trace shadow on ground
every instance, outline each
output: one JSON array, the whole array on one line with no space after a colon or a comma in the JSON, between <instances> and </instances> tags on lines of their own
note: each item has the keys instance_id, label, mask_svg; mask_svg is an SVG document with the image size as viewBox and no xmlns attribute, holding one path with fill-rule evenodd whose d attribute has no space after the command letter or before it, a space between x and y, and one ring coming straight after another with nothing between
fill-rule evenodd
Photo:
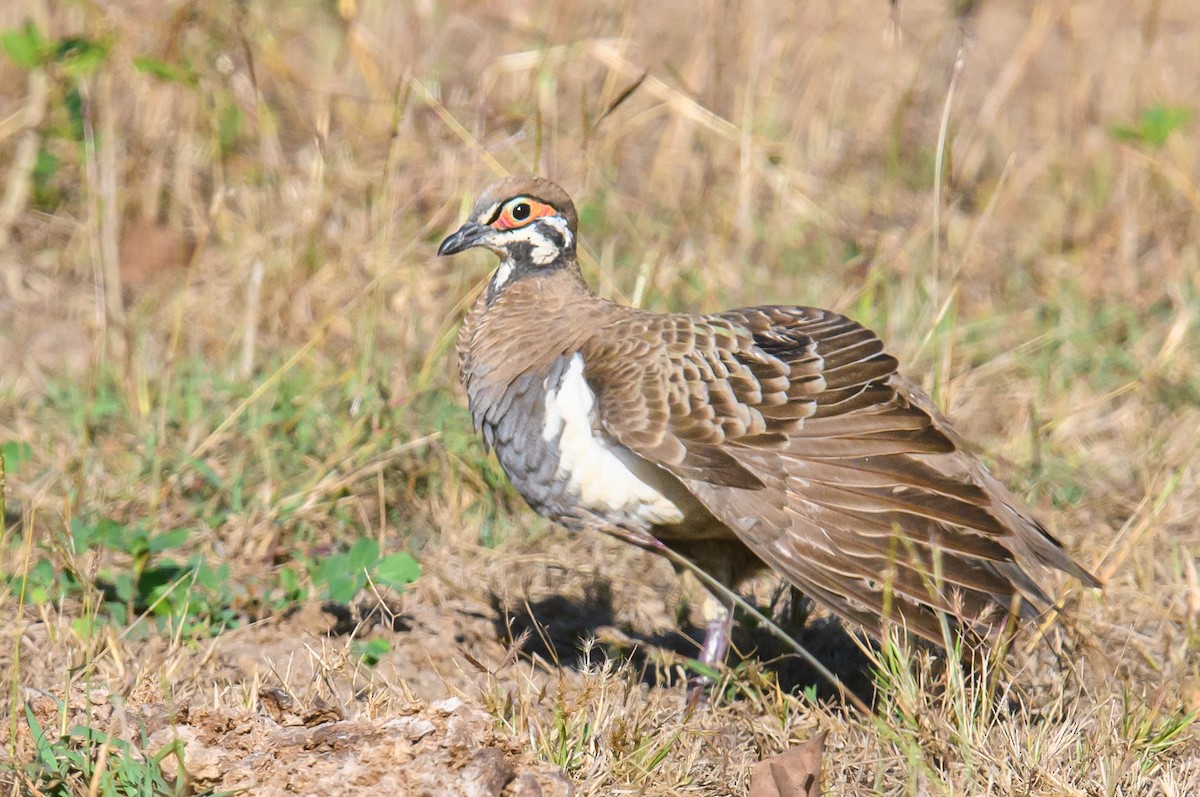
<instances>
[{"instance_id":1,"label":"shadow on ground","mask_svg":"<svg viewBox=\"0 0 1200 797\"><path fill-rule=\"evenodd\" d=\"M608 580L592 581L581 598L553 595L517 605L506 603L494 593L491 597L498 637L508 643L523 639L521 655L536 656L572 669L601 664L604 657L627 659L649 685L668 685L678 679L679 668L655 666L652 657L666 650L687 659L697 656L704 629L689 622L667 633L646 632L619 621ZM862 700L872 705L875 687L870 663L856 641L836 619L827 617L805 622L804 611L792 612L786 604L782 610L760 607ZM755 624L739 613L728 663L735 667L739 661L756 661L762 669L774 674L783 690L795 693L813 687L819 700L840 700L839 692L827 679L768 628ZM586 651L585 640L596 638L602 643Z\"/></svg>"}]
</instances>

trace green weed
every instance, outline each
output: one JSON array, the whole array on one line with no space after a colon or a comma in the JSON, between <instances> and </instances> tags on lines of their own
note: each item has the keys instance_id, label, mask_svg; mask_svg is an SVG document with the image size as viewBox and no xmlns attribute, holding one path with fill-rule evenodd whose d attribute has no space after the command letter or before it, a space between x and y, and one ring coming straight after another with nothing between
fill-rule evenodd
<instances>
[{"instance_id":1,"label":"green weed","mask_svg":"<svg viewBox=\"0 0 1200 797\"><path fill-rule=\"evenodd\" d=\"M183 770L183 744L177 740L148 757L129 743L86 726L76 726L62 736L54 737L45 731L30 708L26 707L25 718L34 739L36 750L35 758L20 770L24 785L34 793L67 797L81 793L99 794L105 797L194 794L184 779L169 779L163 772L162 764L169 756L176 760L179 772ZM206 790L198 794L213 794Z\"/></svg>"}]
</instances>

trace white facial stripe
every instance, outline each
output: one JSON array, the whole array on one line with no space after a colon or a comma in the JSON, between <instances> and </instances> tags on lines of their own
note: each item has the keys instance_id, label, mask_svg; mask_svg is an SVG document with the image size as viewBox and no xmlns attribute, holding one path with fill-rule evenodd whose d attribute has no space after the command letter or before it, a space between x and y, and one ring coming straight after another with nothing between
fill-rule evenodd
<instances>
[{"instance_id":1,"label":"white facial stripe","mask_svg":"<svg viewBox=\"0 0 1200 797\"><path fill-rule=\"evenodd\" d=\"M632 514L650 524L672 524L682 522L684 515L680 508L655 488L638 477L593 430L595 397L583 374L584 363L581 354L575 354L557 387L546 381L544 440L551 442L558 440L559 459L557 476L567 482L568 493L577 496L581 507L602 513L612 512Z\"/></svg>"},{"instance_id":2,"label":"white facial stripe","mask_svg":"<svg viewBox=\"0 0 1200 797\"><path fill-rule=\"evenodd\" d=\"M530 255L531 260L537 265L546 265L552 262L558 257L560 250L556 245L538 231L533 225L509 231L505 236L505 241L526 241L531 244Z\"/></svg>"},{"instance_id":3,"label":"white facial stripe","mask_svg":"<svg viewBox=\"0 0 1200 797\"><path fill-rule=\"evenodd\" d=\"M499 207L499 203L492 203L486 210L475 217L476 223L486 224L492 220L493 216L495 216Z\"/></svg>"},{"instance_id":4,"label":"white facial stripe","mask_svg":"<svg viewBox=\"0 0 1200 797\"><path fill-rule=\"evenodd\" d=\"M533 245L531 251L531 258L533 262L539 265L546 265L552 262L560 255L561 251L557 246L544 236L531 229L531 233L530 240Z\"/></svg>"},{"instance_id":5,"label":"white facial stripe","mask_svg":"<svg viewBox=\"0 0 1200 797\"><path fill-rule=\"evenodd\" d=\"M508 259L503 259L491 278L491 289L493 293L497 291L507 283L512 275L514 267L512 261Z\"/></svg>"}]
</instances>

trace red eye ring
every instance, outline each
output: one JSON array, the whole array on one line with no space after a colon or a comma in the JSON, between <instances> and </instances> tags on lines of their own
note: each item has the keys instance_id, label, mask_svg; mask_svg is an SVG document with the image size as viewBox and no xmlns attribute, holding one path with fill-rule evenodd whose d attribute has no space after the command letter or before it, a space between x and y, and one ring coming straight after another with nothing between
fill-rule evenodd
<instances>
[{"instance_id":1,"label":"red eye ring","mask_svg":"<svg viewBox=\"0 0 1200 797\"><path fill-rule=\"evenodd\" d=\"M529 198L522 197L511 201L506 205L497 219L491 226L498 230L508 230L524 226L539 218L557 213L552 206Z\"/></svg>"}]
</instances>

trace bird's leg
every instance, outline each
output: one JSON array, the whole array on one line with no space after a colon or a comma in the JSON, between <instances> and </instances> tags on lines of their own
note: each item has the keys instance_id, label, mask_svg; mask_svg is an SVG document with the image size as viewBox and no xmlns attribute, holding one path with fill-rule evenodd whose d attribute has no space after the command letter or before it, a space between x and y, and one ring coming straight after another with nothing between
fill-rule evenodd
<instances>
[{"instance_id":1,"label":"bird's leg","mask_svg":"<svg viewBox=\"0 0 1200 797\"><path fill-rule=\"evenodd\" d=\"M721 616L709 620L706 625L706 634L699 661L704 665L714 668L718 668L724 663L730 644L733 621L733 612L726 607L722 607Z\"/></svg>"},{"instance_id":2,"label":"bird's leg","mask_svg":"<svg viewBox=\"0 0 1200 797\"><path fill-rule=\"evenodd\" d=\"M706 631L698 662L711 670L717 670L724 664L730 645L734 617L731 604L710 594L704 603L704 610ZM701 704L707 697L708 691L715 680L705 672L689 678L689 705Z\"/></svg>"}]
</instances>

